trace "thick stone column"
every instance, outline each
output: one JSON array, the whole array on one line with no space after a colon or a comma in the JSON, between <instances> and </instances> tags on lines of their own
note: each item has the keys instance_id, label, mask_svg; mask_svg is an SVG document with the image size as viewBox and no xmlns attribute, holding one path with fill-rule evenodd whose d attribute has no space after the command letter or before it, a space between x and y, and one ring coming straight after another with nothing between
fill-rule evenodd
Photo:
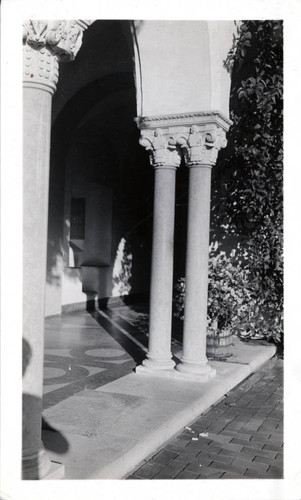
<instances>
[{"instance_id":1,"label":"thick stone column","mask_svg":"<svg viewBox=\"0 0 301 500\"><path fill-rule=\"evenodd\" d=\"M228 124L220 118L212 122L212 118L209 114L207 122L200 125L194 125L190 128L189 135L181 140L184 151L186 163L189 169L189 190L187 244L185 293L183 351L181 362L177 367L178 371L191 375L201 380L207 380L215 375L215 370L208 365L206 353L207 312L208 278L209 239L210 213L211 170L216 161L219 149L226 145L225 134Z\"/></svg>"},{"instance_id":2,"label":"thick stone column","mask_svg":"<svg viewBox=\"0 0 301 500\"><path fill-rule=\"evenodd\" d=\"M23 245L23 412L22 457L22 479L39 479L47 477L63 477L63 468L53 466L45 453L41 440L41 423L43 376L44 336L44 297L46 272L48 188L52 94L55 92L58 79L58 66L60 61L70 61L74 59L81 45L83 32L91 22L79 21L29 21L24 23L23 36L24 64L23 85L24 89L23 142L23 173L24 179L23 202L23 224L24 230Z\"/></svg>"},{"instance_id":3,"label":"thick stone column","mask_svg":"<svg viewBox=\"0 0 301 500\"><path fill-rule=\"evenodd\" d=\"M174 138L169 135L167 130L158 128L150 133L143 130L140 143L150 151L150 159L155 171L154 202L152 261L150 300L150 315L149 348L147 357L143 362L143 367L138 367L136 371L161 371L173 369L175 364L172 359L171 348L172 297L173 277L174 222L175 212L175 190L176 168L180 165L181 157L176 147Z\"/></svg>"}]
</instances>

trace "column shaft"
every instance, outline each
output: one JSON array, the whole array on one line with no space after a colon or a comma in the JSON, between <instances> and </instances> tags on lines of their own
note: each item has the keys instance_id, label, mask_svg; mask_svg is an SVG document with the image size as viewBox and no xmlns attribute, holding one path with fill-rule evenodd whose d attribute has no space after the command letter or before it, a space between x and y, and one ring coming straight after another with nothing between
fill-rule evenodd
<instances>
[{"instance_id":1,"label":"column shaft","mask_svg":"<svg viewBox=\"0 0 301 500\"><path fill-rule=\"evenodd\" d=\"M23 219L23 327L23 368L24 372L23 381L23 479L40 479L50 470L51 462L46 456L41 441L41 425L43 374L44 340L44 306L46 267L48 200L49 159L50 141L51 107L52 95L47 91L34 88L24 88L24 119L23 174L24 178L23 207L24 212Z\"/></svg>"},{"instance_id":2,"label":"column shaft","mask_svg":"<svg viewBox=\"0 0 301 500\"><path fill-rule=\"evenodd\" d=\"M83 31L90 25L92 21L58 20L53 21L37 20L28 20L23 23L23 172L24 179L23 202L23 338L23 423L22 446L22 479L40 479L44 477L61 478L63 474L63 467L51 464L45 453L41 440L42 393L43 387L44 330L44 314L46 266L48 209L50 139L52 95L55 91L58 78L58 65L60 61L70 61L74 59L82 43Z\"/></svg>"},{"instance_id":3,"label":"column shaft","mask_svg":"<svg viewBox=\"0 0 301 500\"><path fill-rule=\"evenodd\" d=\"M207 363L206 348L207 312L208 278L209 236L210 212L211 165L194 165L189 168L189 197L187 243L185 300L183 344L183 353L181 362L178 366L178 370L202 375L206 378L213 376L214 372Z\"/></svg>"},{"instance_id":4,"label":"column shaft","mask_svg":"<svg viewBox=\"0 0 301 500\"><path fill-rule=\"evenodd\" d=\"M175 207L175 188L176 166L161 166L155 168L154 207L153 234L152 264L151 279L149 348L147 358L143 363L144 366L151 367L158 369L168 369L173 368L174 363L171 359L171 335L173 268L174 227Z\"/></svg>"}]
</instances>

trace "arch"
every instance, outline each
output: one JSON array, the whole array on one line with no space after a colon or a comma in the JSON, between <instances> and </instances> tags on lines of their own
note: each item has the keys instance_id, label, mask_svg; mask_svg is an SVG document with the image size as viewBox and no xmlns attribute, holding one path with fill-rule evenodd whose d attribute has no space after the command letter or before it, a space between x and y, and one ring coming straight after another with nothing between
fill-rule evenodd
<instances>
[{"instance_id":1,"label":"arch","mask_svg":"<svg viewBox=\"0 0 301 500\"><path fill-rule=\"evenodd\" d=\"M121 92L129 92L135 101L135 85L133 73L114 73L106 76L90 83L71 97L57 117L52 126L50 168L49 191L48 224L47 280L46 291L46 314L55 314L61 312L61 295L62 273L64 265L63 259L64 247L64 203L66 164L66 156L73 138L76 132L95 105L106 101ZM133 119L135 114L135 104L133 110Z\"/></svg>"}]
</instances>

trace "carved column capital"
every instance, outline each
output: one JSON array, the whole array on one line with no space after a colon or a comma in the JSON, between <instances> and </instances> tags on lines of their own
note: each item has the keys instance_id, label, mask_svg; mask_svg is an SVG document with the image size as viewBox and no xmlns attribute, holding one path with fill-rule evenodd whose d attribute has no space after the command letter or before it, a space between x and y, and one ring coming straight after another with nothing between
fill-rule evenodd
<instances>
[{"instance_id":1,"label":"carved column capital","mask_svg":"<svg viewBox=\"0 0 301 500\"><path fill-rule=\"evenodd\" d=\"M222 128L215 124L209 124L207 125L192 125L187 133L178 138L178 142L183 151L185 162L188 167L191 167L199 165L214 166L216 162L219 150L227 146L226 133Z\"/></svg>"},{"instance_id":2,"label":"carved column capital","mask_svg":"<svg viewBox=\"0 0 301 500\"><path fill-rule=\"evenodd\" d=\"M146 117L141 117L136 119L137 124L141 131L141 135L140 144L150 151L151 162L154 166L158 166L162 164L168 164L172 160L174 165L179 166L182 157L184 157L185 163L189 167L200 165L212 167L215 164L219 150L227 145L226 134L232 122L218 111L205 111L201 112L184 113L172 115L165 115Z\"/></svg>"},{"instance_id":3,"label":"carved column capital","mask_svg":"<svg viewBox=\"0 0 301 500\"><path fill-rule=\"evenodd\" d=\"M177 168L180 164L181 160L181 156L178 150L175 138L174 136L170 135L168 129L157 128L153 130L142 130L141 134L140 143L150 154L150 163L155 168L165 167L166 168Z\"/></svg>"},{"instance_id":4,"label":"carved column capital","mask_svg":"<svg viewBox=\"0 0 301 500\"><path fill-rule=\"evenodd\" d=\"M43 88L53 94L55 91L59 73L58 68L59 62L66 62L74 60L82 44L83 31L91 24L91 21L61 20L57 21L33 20L23 22L23 78L24 86Z\"/></svg>"}]
</instances>

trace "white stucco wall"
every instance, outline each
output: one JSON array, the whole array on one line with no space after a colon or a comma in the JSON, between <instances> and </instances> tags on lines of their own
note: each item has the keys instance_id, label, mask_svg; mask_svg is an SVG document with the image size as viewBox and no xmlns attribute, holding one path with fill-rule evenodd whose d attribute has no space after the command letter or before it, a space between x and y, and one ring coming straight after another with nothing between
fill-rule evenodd
<instances>
[{"instance_id":1,"label":"white stucco wall","mask_svg":"<svg viewBox=\"0 0 301 500\"><path fill-rule=\"evenodd\" d=\"M207 21L207 25L209 37L210 70L211 80L211 94L210 109L215 109L220 111L228 117L229 115L229 100L231 79L229 74L224 67L224 61L226 58L228 52L232 45L232 38L235 30L235 26L233 21Z\"/></svg>"},{"instance_id":2,"label":"white stucco wall","mask_svg":"<svg viewBox=\"0 0 301 500\"><path fill-rule=\"evenodd\" d=\"M219 110L228 117L230 77L222 64L232 43L232 34L234 30L234 23L230 21L143 21L137 23L136 32L138 47L136 51L137 114L145 116L207 110Z\"/></svg>"},{"instance_id":3,"label":"white stucco wall","mask_svg":"<svg viewBox=\"0 0 301 500\"><path fill-rule=\"evenodd\" d=\"M71 270L67 269L62 276L62 306L69 304L85 303L87 299L87 295L82 291L82 269L73 269Z\"/></svg>"}]
</instances>

